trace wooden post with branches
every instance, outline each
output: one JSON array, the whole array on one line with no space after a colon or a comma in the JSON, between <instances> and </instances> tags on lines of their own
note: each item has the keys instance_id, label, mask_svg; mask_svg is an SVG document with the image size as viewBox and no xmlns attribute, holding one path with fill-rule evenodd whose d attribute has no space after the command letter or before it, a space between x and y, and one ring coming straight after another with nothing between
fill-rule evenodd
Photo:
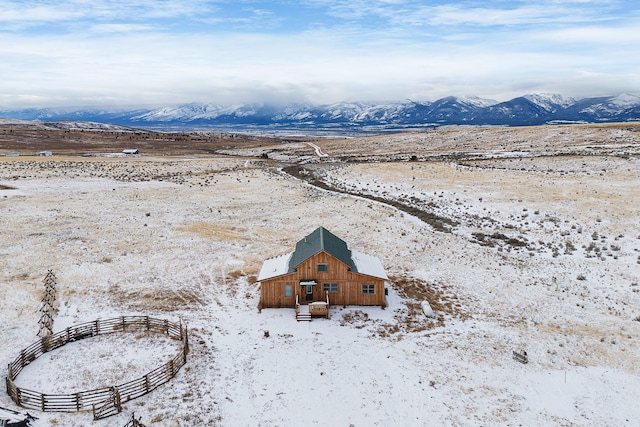
<instances>
[{"instance_id":1,"label":"wooden post with branches","mask_svg":"<svg viewBox=\"0 0 640 427\"><path fill-rule=\"evenodd\" d=\"M53 327L54 317L57 312L55 303L57 298L56 279L55 275L52 270L49 270L43 281L44 285L44 289L42 301L42 306L40 310L42 314L39 321L39 331L37 335L43 339L43 344L47 342L52 333ZM48 345L43 345L43 349L48 349Z\"/></svg>"}]
</instances>

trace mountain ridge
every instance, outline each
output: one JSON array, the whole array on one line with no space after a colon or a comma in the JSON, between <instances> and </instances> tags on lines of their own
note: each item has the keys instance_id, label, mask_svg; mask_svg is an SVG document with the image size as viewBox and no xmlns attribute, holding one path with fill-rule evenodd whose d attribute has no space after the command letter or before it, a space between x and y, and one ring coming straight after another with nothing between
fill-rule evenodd
<instances>
[{"instance_id":1,"label":"mountain ridge","mask_svg":"<svg viewBox=\"0 0 640 427\"><path fill-rule=\"evenodd\" d=\"M18 110L0 110L0 117L12 119L50 121L87 121L145 128L180 127L186 128L213 127L304 128L308 129L374 127L392 128L451 125L499 125L506 126L539 125L551 123L592 123L634 121L640 120L640 95L625 93L619 95L578 99L563 97L557 94L542 93L525 95L502 102L472 96L466 97L449 96L432 102L408 100L384 103L353 101L321 105L306 103L279 105L264 103L236 104L191 103L144 109L66 108L33 108Z\"/></svg>"}]
</instances>

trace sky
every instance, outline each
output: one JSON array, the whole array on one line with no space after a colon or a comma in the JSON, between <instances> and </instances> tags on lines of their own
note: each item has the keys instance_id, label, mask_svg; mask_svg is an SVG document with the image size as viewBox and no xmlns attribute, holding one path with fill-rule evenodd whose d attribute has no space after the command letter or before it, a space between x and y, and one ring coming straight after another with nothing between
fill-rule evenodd
<instances>
[{"instance_id":1,"label":"sky","mask_svg":"<svg viewBox=\"0 0 640 427\"><path fill-rule=\"evenodd\" d=\"M576 98L640 92L640 6L638 0L494 0L443 1L387 0L287 0L261 1L229 0L66 0L0 0L0 108L83 106L157 106L196 102L220 104L260 103L306 103L325 104L343 101L433 101L446 96L474 96L501 101L531 93L554 93Z\"/></svg>"}]
</instances>

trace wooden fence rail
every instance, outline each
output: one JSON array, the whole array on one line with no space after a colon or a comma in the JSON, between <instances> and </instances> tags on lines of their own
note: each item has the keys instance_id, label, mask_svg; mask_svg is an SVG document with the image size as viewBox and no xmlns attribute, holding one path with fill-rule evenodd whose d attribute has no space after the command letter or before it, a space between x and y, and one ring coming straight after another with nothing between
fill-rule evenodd
<instances>
[{"instance_id":1,"label":"wooden fence rail","mask_svg":"<svg viewBox=\"0 0 640 427\"><path fill-rule=\"evenodd\" d=\"M113 386L110 390L110 395L108 399L101 403L96 405L95 403L93 406L93 410L94 420L105 418L120 413L122 410L120 395L118 389Z\"/></svg>"},{"instance_id":2,"label":"wooden fence rail","mask_svg":"<svg viewBox=\"0 0 640 427\"><path fill-rule=\"evenodd\" d=\"M6 379L7 392L13 401L20 406L43 411L60 412L73 412L88 409L94 409L94 418L113 415L113 410L102 409L111 406L121 410L120 404L144 395L171 380L186 362L189 349L187 329L180 324L144 316L123 316L115 319L101 320L75 325L34 343L21 351L19 356L8 365L8 375ZM166 364L149 372L142 377L119 385L92 390L66 394L46 394L35 391L17 387L14 381L24 367L43 354L73 341L99 335L125 331L138 331L145 330L169 335L171 338L182 341L180 352ZM114 402L114 395L118 396L116 405L109 402Z\"/></svg>"}]
</instances>

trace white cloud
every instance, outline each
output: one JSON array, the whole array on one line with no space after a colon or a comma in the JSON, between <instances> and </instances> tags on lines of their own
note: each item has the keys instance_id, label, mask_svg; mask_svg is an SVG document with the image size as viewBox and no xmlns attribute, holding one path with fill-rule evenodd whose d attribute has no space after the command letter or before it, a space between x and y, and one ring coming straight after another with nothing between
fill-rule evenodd
<instances>
[{"instance_id":1,"label":"white cloud","mask_svg":"<svg viewBox=\"0 0 640 427\"><path fill-rule=\"evenodd\" d=\"M614 46L621 44L626 45L633 44L637 46L640 41L640 20L621 26L610 27L602 25L588 25L570 28L557 29L539 33L536 38L546 42L561 42L564 44L577 44L595 46L607 45Z\"/></svg>"},{"instance_id":2,"label":"white cloud","mask_svg":"<svg viewBox=\"0 0 640 427\"><path fill-rule=\"evenodd\" d=\"M29 23L36 25L46 22L74 21L80 19L85 20L116 19L135 20L157 18L168 18L184 16L200 16L211 11L215 2L200 0L191 0L187 2L176 0L96 0L92 1L80 0L72 0L61 2L55 0L9 1L0 1L0 22L14 23L18 22Z\"/></svg>"},{"instance_id":3,"label":"white cloud","mask_svg":"<svg viewBox=\"0 0 640 427\"><path fill-rule=\"evenodd\" d=\"M421 8L412 18L416 20L415 24L426 24L440 26L457 26L461 25L482 26L509 26L556 23L580 22L585 19L579 11L536 4L510 9L502 9L482 7L472 8L466 8L458 6L441 6Z\"/></svg>"},{"instance_id":4,"label":"white cloud","mask_svg":"<svg viewBox=\"0 0 640 427\"><path fill-rule=\"evenodd\" d=\"M564 23L581 22L606 19L606 13L611 2L580 0L549 0L532 3L528 1L489 2L481 1L450 2L445 4L430 5L404 0L387 1L381 0L312 0L307 3L326 6L331 15L347 20L361 19L375 16L387 20L391 26L458 26L462 25L479 26L500 26L529 25L545 23ZM592 7L583 7L587 3Z\"/></svg>"},{"instance_id":5,"label":"white cloud","mask_svg":"<svg viewBox=\"0 0 640 427\"><path fill-rule=\"evenodd\" d=\"M19 8L15 7L11 4L7 5L0 2L0 32L15 31L24 29L36 25L40 25L48 22L67 21L77 19L80 15L79 13L71 10L64 10L50 6L45 5L41 6L34 6L27 8Z\"/></svg>"},{"instance_id":6,"label":"white cloud","mask_svg":"<svg viewBox=\"0 0 640 427\"><path fill-rule=\"evenodd\" d=\"M128 24L98 24L90 27L89 32L97 34L125 33L144 32L152 31L158 27L150 25Z\"/></svg>"},{"instance_id":7,"label":"white cloud","mask_svg":"<svg viewBox=\"0 0 640 427\"><path fill-rule=\"evenodd\" d=\"M324 102L363 100L433 99L449 95L477 95L501 100L534 91L555 92L578 97L595 94L640 91L640 59L636 56L639 21L618 25L601 22L555 24L553 12L543 8L551 4L518 7L508 11L487 8L438 7L420 9L422 14L405 14L407 8L417 11L415 2L399 0L332 2L312 1L334 14L340 12L357 22L336 20L283 35L271 30L284 18L264 5L253 9L248 2L237 15L215 13L216 3L207 2L208 13L196 14L198 2L163 1L73 1L62 5L49 19L67 20L74 13L100 19L70 19L65 31L44 34L0 31L0 104L45 103L49 105L78 103L161 104L197 101L230 103L237 102L281 100ZM172 21L156 20L149 16L188 16L192 23L210 22L217 30L208 31L207 24L194 33L185 28L170 33ZM33 23L54 2L36 1L23 10ZM365 26L367 14L372 14L391 25ZM571 19L588 21L592 11L582 11ZM498 28L484 29L487 22L501 23ZM18 2L0 2L0 6L16 6ZM556 8L567 8L567 2L554 3ZM545 20L546 25L528 25ZM6 8L4 17L12 22ZM131 16L127 19L114 19L118 16ZM237 30L219 30L232 26Z\"/></svg>"},{"instance_id":8,"label":"white cloud","mask_svg":"<svg viewBox=\"0 0 640 427\"><path fill-rule=\"evenodd\" d=\"M276 99L302 101L333 102L345 99L384 100L409 98L430 99L453 94L475 94L502 99L516 91L509 86L544 86L544 81L571 80L575 75L570 58L550 53L513 53L506 55L490 48L458 46L452 49L446 45L416 46L382 46L378 51L365 51L359 47L341 46L341 39L335 36L323 38L321 33L310 33L292 40L286 36L238 35L222 39L212 36L170 36L148 33L131 38L123 35L100 39L51 38L46 41L5 40L0 51L0 74L13 77L0 83L3 92L29 100L29 95L47 94L54 102L81 102L103 102L110 99L118 103L173 103L194 101L241 102ZM582 79L591 83L597 79Z\"/></svg>"}]
</instances>

